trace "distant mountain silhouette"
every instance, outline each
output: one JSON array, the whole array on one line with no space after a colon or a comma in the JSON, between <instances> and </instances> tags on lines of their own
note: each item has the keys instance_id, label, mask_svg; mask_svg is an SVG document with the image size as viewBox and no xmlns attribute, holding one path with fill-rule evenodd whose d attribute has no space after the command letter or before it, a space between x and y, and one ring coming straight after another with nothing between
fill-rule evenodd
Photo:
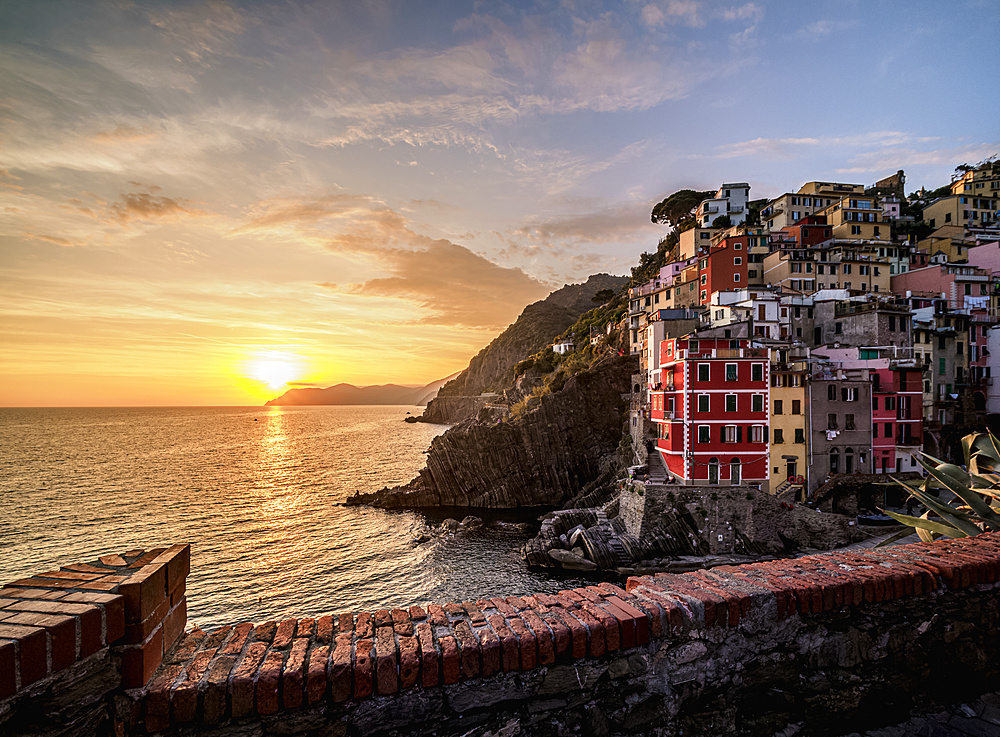
<instances>
[{"instance_id":1,"label":"distant mountain silhouette","mask_svg":"<svg viewBox=\"0 0 1000 737\"><path fill-rule=\"evenodd\" d=\"M420 387L409 387L392 384L359 387L345 383L325 388L304 388L290 389L280 396L265 403L265 406L341 405L424 405L436 396L439 389L456 375L453 375Z\"/></svg>"}]
</instances>

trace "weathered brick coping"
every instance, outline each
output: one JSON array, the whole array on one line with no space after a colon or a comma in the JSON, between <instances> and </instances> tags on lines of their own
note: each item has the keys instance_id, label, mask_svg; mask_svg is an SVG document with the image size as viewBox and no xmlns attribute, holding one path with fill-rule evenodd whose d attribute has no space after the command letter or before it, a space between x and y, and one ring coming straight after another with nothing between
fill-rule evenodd
<instances>
[{"instance_id":1,"label":"weathered brick coping","mask_svg":"<svg viewBox=\"0 0 1000 737\"><path fill-rule=\"evenodd\" d=\"M147 551L134 550L118 555L103 556L95 562L74 564L2 585L0 589L0 701L7 698L111 645L121 658L123 684L126 688L143 686L161 662L162 656L183 632L186 621L185 581L190 569L190 545L179 545Z\"/></svg>"},{"instance_id":2,"label":"weathered brick coping","mask_svg":"<svg viewBox=\"0 0 1000 737\"><path fill-rule=\"evenodd\" d=\"M778 619L869 605L888 600L933 595L942 590L996 582L1000 573L1000 533L975 538L896 547L882 550L834 552L794 559L679 574L629 578L626 591L610 584L564 591L554 595L482 599L476 602L325 616L319 618L227 626L208 634L196 629L183 637L148 686L145 701L146 728L151 732L189 723L218 724L227 720L265 717L286 710L391 695L408 689L431 688L585 658L602 658L652 641L683 638L688 632L712 627L738 627L746 619Z\"/></svg>"}]
</instances>

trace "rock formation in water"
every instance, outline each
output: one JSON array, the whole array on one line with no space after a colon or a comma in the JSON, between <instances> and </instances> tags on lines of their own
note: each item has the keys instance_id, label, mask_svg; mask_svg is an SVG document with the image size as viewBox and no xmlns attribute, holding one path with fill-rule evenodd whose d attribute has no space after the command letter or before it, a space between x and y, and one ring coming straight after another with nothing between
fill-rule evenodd
<instances>
[{"instance_id":1,"label":"rock formation in water","mask_svg":"<svg viewBox=\"0 0 1000 737\"><path fill-rule=\"evenodd\" d=\"M525 506L557 505L579 493L590 482L600 477L602 462L615 451L621 441L631 375L636 370L637 358L609 356L568 379L559 391L529 400L530 407L523 415L499 421L471 419L458 424L434 439L428 452L427 465L409 484L351 498L351 503L391 508L411 508L444 506L509 508Z\"/></svg>"},{"instance_id":2,"label":"rock formation in water","mask_svg":"<svg viewBox=\"0 0 1000 737\"><path fill-rule=\"evenodd\" d=\"M499 392L508 386L514 378L513 369L520 361L541 350L575 322L582 314L595 307L592 299L600 290L609 289L617 292L628 279L604 274L590 276L586 283L565 286L552 293L545 299L527 306L517 320L471 360L469 366L441 388L436 398L429 403L421 419L426 422L449 424L473 417L487 400L479 396L484 392Z\"/></svg>"},{"instance_id":3,"label":"rock formation in water","mask_svg":"<svg viewBox=\"0 0 1000 737\"><path fill-rule=\"evenodd\" d=\"M423 405L432 400L443 385L454 377L448 377L420 387L401 386L392 384L360 387L344 383L325 388L300 388L290 389L280 396L267 402L265 406L339 405Z\"/></svg>"}]
</instances>

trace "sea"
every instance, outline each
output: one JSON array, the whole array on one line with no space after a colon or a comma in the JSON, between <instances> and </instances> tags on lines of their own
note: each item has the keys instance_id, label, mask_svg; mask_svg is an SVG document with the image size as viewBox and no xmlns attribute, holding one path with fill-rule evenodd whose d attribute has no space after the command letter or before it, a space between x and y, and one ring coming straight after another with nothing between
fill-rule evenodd
<instances>
[{"instance_id":1,"label":"sea","mask_svg":"<svg viewBox=\"0 0 1000 737\"><path fill-rule=\"evenodd\" d=\"M447 426L403 422L408 414L419 414L422 408L398 406L328 406L304 407L0 408L0 583L108 554L190 542L193 566L188 581L188 622L206 629L222 625L535 593L551 593L586 582L525 569L518 549L534 533L522 523L534 520L538 511L480 514L485 524L478 530L443 533L440 523L447 516L462 518L466 510L436 510L432 515L343 505L348 496L410 481L424 465L428 444Z\"/></svg>"}]
</instances>

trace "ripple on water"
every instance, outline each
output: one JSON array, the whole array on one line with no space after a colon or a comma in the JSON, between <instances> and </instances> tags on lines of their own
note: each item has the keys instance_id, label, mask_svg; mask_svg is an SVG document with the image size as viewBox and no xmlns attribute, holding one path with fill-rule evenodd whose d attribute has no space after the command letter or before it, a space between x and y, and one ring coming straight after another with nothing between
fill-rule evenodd
<instances>
[{"instance_id":1,"label":"ripple on water","mask_svg":"<svg viewBox=\"0 0 1000 737\"><path fill-rule=\"evenodd\" d=\"M11 580L65 564L138 547L184 541L193 543L193 566L188 585L189 620L202 626L348 611L555 591L578 583L524 570L517 552L526 535L508 525L490 524L473 533L441 536L419 546L412 541L435 523L421 514L339 506L349 495L409 481L425 463L424 451L442 426L402 423L409 407L0 409L0 549L4 549L2 580Z\"/></svg>"}]
</instances>

